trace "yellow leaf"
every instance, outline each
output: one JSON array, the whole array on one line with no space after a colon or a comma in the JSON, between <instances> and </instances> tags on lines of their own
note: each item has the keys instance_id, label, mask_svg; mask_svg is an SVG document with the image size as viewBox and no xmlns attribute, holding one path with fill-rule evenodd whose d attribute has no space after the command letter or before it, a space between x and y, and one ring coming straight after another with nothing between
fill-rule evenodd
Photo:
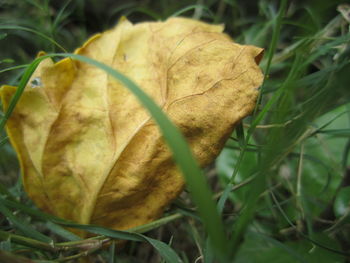
<instances>
[{"instance_id":1,"label":"yellow leaf","mask_svg":"<svg viewBox=\"0 0 350 263\"><path fill-rule=\"evenodd\" d=\"M55 215L81 223L92 223L116 229L126 229L148 223L161 215L164 209L183 190L184 182L156 125L134 96L118 82L96 67L66 58L57 63L45 58L35 71L7 125L7 132L20 160L25 190L34 202L42 209ZM134 25L125 19L121 20L115 28L92 37L74 53L92 58L111 66L135 81L164 111L183 133L201 166L207 165L216 158L237 122L249 114L254 108L262 75L257 65L262 55L262 49L255 47L236 44L223 32L222 26L208 24L185 18L171 18L164 22L141 23ZM8 107L9 101L17 88L4 85L0 90L5 111Z\"/></svg>"}]
</instances>

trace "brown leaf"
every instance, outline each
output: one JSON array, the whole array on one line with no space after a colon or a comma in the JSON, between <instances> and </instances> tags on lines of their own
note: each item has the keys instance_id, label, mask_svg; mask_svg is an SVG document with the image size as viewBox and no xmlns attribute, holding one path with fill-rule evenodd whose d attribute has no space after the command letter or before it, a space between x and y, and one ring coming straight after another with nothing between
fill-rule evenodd
<instances>
[{"instance_id":1,"label":"brown leaf","mask_svg":"<svg viewBox=\"0 0 350 263\"><path fill-rule=\"evenodd\" d=\"M156 125L134 96L117 81L96 67L66 58L55 64L49 58L43 61L33 75L7 125L7 131L20 159L25 189L36 204L44 210L61 217L83 223L97 224L116 229L126 229L150 222L160 216L166 206L182 191L184 184L183 178L177 169ZM199 163L204 167L215 159L238 121L250 113L254 107L262 75L257 64L262 54L261 48L236 44L224 33L222 26L212 25L184 18L171 18L164 22L143 23L135 25L124 19L112 30L93 36L76 53L98 60L118 70L136 82L164 111L185 135ZM4 85L0 91L5 111L16 88Z\"/></svg>"}]
</instances>

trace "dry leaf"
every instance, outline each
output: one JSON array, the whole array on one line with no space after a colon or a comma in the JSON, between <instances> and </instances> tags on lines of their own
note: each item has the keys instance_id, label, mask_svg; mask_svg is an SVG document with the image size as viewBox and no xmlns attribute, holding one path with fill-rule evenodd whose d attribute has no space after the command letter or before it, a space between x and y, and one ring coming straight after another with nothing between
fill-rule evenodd
<instances>
[{"instance_id":1,"label":"dry leaf","mask_svg":"<svg viewBox=\"0 0 350 263\"><path fill-rule=\"evenodd\" d=\"M42 209L55 215L81 223L92 223L116 229L126 229L150 222L160 216L166 206L182 191L184 184L183 178L177 169L157 127L147 112L130 92L118 82L96 67L66 58L55 64L49 59L45 59L35 71L7 125L7 131L20 160L25 190L34 202ZM227 35L222 33L224 27L182 18L171 18L164 22L143 23L134 25L124 19L112 30L93 36L76 53L98 60L118 70L136 82L166 113L185 135L199 163L204 166L213 161L222 148L237 122L250 113L254 107L262 75L258 65L263 49L235 44ZM0 91L5 111L16 88L4 85Z\"/></svg>"}]
</instances>

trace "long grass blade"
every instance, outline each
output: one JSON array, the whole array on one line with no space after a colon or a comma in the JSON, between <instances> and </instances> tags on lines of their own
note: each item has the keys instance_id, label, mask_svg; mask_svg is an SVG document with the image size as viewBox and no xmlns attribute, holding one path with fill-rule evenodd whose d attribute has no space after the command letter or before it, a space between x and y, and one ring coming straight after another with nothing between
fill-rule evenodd
<instances>
[{"instance_id":1,"label":"long grass blade","mask_svg":"<svg viewBox=\"0 0 350 263\"><path fill-rule=\"evenodd\" d=\"M215 16L209 8L203 5L197 4L193 5L190 5L184 8L177 11L170 16L171 17L176 17L181 15L191 10L195 10L199 8L206 11L211 18L214 18Z\"/></svg>"},{"instance_id":2,"label":"long grass blade","mask_svg":"<svg viewBox=\"0 0 350 263\"><path fill-rule=\"evenodd\" d=\"M18 218L14 215L12 213L6 206L5 207L1 201L0 204L0 212L5 216L6 216L9 221L17 228L27 236L36 239L36 240L48 243L53 242L52 239L42 234L36 230L29 224Z\"/></svg>"},{"instance_id":3,"label":"long grass blade","mask_svg":"<svg viewBox=\"0 0 350 263\"><path fill-rule=\"evenodd\" d=\"M8 25L0 24L0 30L20 30L29 32L35 34L57 46L57 47L64 52L67 52L67 50L53 39L50 37L38 31L31 28L15 25Z\"/></svg>"},{"instance_id":4,"label":"long grass blade","mask_svg":"<svg viewBox=\"0 0 350 263\"><path fill-rule=\"evenodd\" d=\"M70 57L95 66L103 70L118 80L133 93L150 113L159 126L160 129L171 151L176 162L181 170L191 194L200 214L205 227L211 240L217 256L223 259L228 255L228 248L224 232L224 228L213 201L211 192L205 178L202 173L185 140L175 125L171 122L157 105L132 81L117 71L110 67L95 60L82 56L74 54L53 54L52 56Z\"/></svg>"}]
</instances>

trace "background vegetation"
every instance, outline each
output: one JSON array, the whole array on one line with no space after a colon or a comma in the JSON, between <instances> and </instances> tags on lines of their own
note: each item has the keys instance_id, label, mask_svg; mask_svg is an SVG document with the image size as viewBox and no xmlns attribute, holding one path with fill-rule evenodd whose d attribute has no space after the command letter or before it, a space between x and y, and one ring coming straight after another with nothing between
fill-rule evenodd
<instances>
[{"instance_id":1,"label":"background vegetation","mask_svg":"<svg viewBox=\"0 0 350 263\"><path fill-rule=\"evenodd\" d=\"M204 229L205 217L199 215L196 207L204 207L195 200L196 192L185 191L166 212L162 218L154 223L132 230L146 235L128 234L90 226L73 225L69 222L46 215L37 210L23 192L16 156L3 130L0 139L0 262L73 262L87 254L96 262L175 262L179 258L185 262L350 262L350 170L349 165L350 137L350 94L349 85L350 63L350 6L341 1L244 1L226 0L170 1L146 1L78 0L74 1L36 0L0 0L0 80L2 84L18 85L23 73L39 51L54 52L65 50L71 52L85 41L91 34L105 30L115 25L120 16L125 15L133 22L165 19L170 16L186 16L213 23L225 23L227 32L239 43L252 44L265 48L265 56L261 64L265 77L258 105L253 115L239 125L215 163L205 169L228 241L227 249L220 250L222 239L208 239L212 234ZM93 240L80 240L63 227L70 226L87 229L99 235ZM119 250L110 237L117 237L132 240Z\"/></svg>"}]
</instances>

